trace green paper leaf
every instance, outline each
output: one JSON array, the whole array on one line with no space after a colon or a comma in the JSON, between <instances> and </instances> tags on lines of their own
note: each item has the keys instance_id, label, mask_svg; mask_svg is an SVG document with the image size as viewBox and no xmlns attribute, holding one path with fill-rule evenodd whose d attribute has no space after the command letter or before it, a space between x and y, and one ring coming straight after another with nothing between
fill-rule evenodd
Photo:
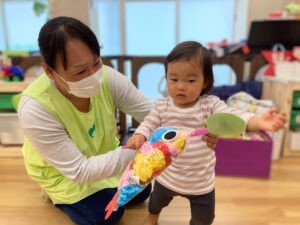
<instances>
[{"instance_id":1,"label":"green paper leaf","mask_svg":"<svg viewBox=\"0 0 300 225\"><path fill-rule=\"evenodd\" d=\"M47 5L43 3L39 2L34 2L33 9L37 17L38 16L39 16L44 13L47 7Z\"/></svg>"},{"instance_id":2,"label":"green paper leaf","mask_svg":"<svg viewBox=\"0 0 300 225\"><path fill-rule=\"evenodd\" d=\"M246 124L243 119L235 115L228 113L216 113L211 115L210 115L207 120L207 127L210 133L217 135L221 137L224 136L224 137L229 136L237 136L242 133L246 130Z\"/></svg>"}]
</instances>

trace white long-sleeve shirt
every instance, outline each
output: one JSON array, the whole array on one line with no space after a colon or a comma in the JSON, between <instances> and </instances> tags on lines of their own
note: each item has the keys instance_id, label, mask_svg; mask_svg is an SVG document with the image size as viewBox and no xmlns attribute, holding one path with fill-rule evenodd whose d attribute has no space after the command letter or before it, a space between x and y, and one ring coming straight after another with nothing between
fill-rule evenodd
<instances>
[{"instance_id":1,"label":"white long-sleeve shirt","mask_svg":"<svg viewBox=\"0 0 300 225\"><path fill-rule=\"evenodd\" d=\"M212 149L208 148L207 143L201 140L202 136L195 136L190 138L190 141L182 154L174 158L172 162L156 179L159 183L172 190L178 193L190 195L200 195L208 193L214 189L215 183L214 181L215 173L214 169L216 160L215 153ZM189 108L180 108L175 105L171 97L161 99L157 101L149 114L135 132L143 135L147 138L152 134L155 129L161 126L169 126L189 131L201 128L205 126L205 121L209 115L218 112L228 112L240 116L247 123L254 114L227 107L225 103L215 96L204 95L200 97L195 105Z\"/></svg>"},{"instance_id":2,"label":"white long-sleeve shirt","mask_svg":"<svg viewBox=\"0 0 300 225\"><path fill-rule=\"evenodd\" d=\"M106 154L95 156L88 158L81 153L69 137L63 125L44 107L36 100L28 96L22 96L18 108L19 121L25 135L43 159L44 159L65 176L78 182L91 182L110 177L122 172L135 154L135 151L119 148ZM133 117L138 121L142 121L149 112L152 106L152 102L141 93L132 83L129 79L117 71L110 67L106 66L109 87L115 104L117 108Z\"/></svg>"}]
</instances>

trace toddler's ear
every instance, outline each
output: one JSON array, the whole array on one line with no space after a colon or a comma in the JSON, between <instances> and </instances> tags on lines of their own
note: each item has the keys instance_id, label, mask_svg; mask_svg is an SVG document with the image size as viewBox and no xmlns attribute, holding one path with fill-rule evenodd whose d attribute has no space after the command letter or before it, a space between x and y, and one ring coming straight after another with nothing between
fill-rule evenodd
<instances>
[{"instance_id":1,"label":"toddler's ear","mask_svg":"<svg viewBox=\"0 0 300 225\"><path fill-rule=\"evenodd\" d=\"M205 90L207 86L207 83L205 83L202 88L201 91L200 95L202 95Z\"/></svg>"},{"instance_id":2,"label":"toddler's ear","mask_svg":"<svg viewBox=\"0 0 300 225\"><path fill-rule=\"evenodd\" d=\"M207 85L208 87L208 82L205 82L202 88L202 90L206 89Z\"/></svg>"}]
</instances>

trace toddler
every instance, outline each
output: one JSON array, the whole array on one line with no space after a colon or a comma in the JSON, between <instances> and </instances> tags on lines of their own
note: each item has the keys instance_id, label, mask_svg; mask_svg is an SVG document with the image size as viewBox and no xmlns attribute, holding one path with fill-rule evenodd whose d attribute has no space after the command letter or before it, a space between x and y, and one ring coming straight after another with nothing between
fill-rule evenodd
<instances>
[{"instance_id":1,"label":"toddler","mask_svg":"<svg viewBox=\"0 0 300 225\"><path fill-rule=\"evenodd\" d=\"M276 109L270 109L261 115L255 115L250 113L227 107L225 103L215 96L207 95L213 86L214 81L212 67L212 60L209 51L199 43L194 41L187 41L179 44L172 50L166 58L164 63L169 97L160 99L155 103L150 113L140 125L133 136L127 142L128 147L137 149L150 135L155 129L161 126L168 126L175 127L179 129L190 130L198 129L205 126L205 121L209 115L218 112L228 112L239 116L246 122L248 131L260 130L275 131L283 127L286 120L286 115ZM196 136L191 138L190 142L183 154L179 155L155 180L153 191L151 194L148 207L149 214L143 224L152 225L157 224L160 212L165 207L170 203L174 196L181 196L190 200L191 214L190 225L208 225L212 224L215 216L215 172L214 170L216 161L215 152L207 146L205 142L201 141L201 136Z\"/></svg>"}]
</instances>

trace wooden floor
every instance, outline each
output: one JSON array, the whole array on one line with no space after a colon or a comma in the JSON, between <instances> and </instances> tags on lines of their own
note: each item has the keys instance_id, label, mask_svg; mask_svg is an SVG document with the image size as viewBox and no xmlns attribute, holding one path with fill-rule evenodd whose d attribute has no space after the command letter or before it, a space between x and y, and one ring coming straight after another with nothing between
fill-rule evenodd
<instances>
[{"instance_id":1,"label":"wooden floor","mask_svg":"<svg viewBox=\"0 0 300 225\"><path fill-rule=\"evenodd\" d=\"M216 217L214 225L300 225L300 158L291 158L287 159L282 159L273 162L271 178L267 180L259 179L220 177L216 177ZM65 215L49 203L44 202L39 187L27 177L24 166L19 147L15 148L4 148L0 148L0 225L51 225L55 224L64 225L74 225ZM164 210L159 221L159 225L188 225L188 221L190 216L188 202L182 198L176 198L169 207ZM140 205L127 209L125 215L120 224L123 225L139 225L147 214L146 203ZM6 153L1 155L1 151Z\"/></svg>"}]
</instances>

